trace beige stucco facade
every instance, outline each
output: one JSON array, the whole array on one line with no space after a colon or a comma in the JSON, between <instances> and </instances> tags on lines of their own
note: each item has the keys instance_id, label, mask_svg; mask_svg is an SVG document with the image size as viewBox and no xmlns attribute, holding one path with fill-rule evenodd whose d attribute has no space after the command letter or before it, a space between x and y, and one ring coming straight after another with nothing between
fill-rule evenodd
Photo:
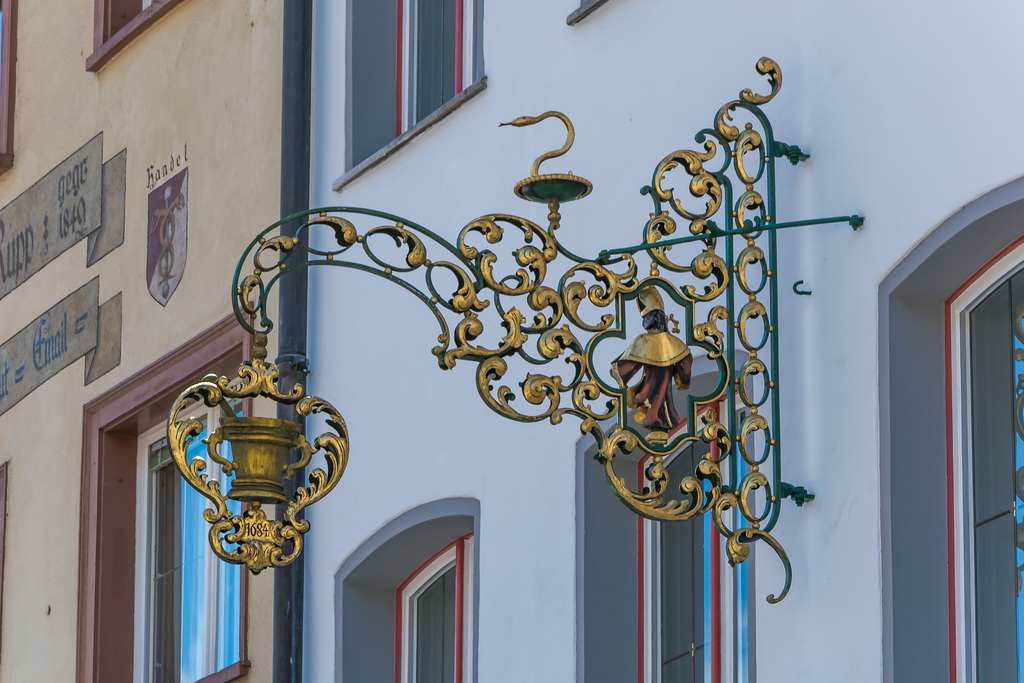
<instances>
[{"instance_id":1,"label":"beige stucco facade","mask_svg":"<svg viewBox=\"0 0 1024 683\"><path fill-rule=\"evenodd\" d=\"M82 358L55 373L0 416L0 462L9 461L0 648L0 681L75 681L84 406L230 314L229 280L241 248L257 230L276 221L279 203L282 3L276 0L185 0L152 24L97 72L86 71L86 60L93 51L95 0L23 0L18 8L13 167L0 177L0 207L9 204L101 132L104 163L126 149L123 243L87 268L87 240L83 238L0 299L0 345L69 295L98 277L99 304L121 294L120 363L86 386ZM169 176L188 168L187 255L177 288L163 307L147 289L147 227L152 177L174 158ZM268 572L249 581L248 650L252 668L246 680L270 681L273 577Z\"/></svg>"}]
</instances>

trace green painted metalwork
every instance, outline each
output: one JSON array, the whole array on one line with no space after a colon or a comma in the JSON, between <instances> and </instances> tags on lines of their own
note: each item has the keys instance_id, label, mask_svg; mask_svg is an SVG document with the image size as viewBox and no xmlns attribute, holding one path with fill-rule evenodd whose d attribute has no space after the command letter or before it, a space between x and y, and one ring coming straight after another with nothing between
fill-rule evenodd
<instances>
[{"instance_id":1,"label":"green painted metalwork","mask_svg":"<svg viewBox=\"0 0 1024 683\"><path fill-rule=\"evenodd\" d=\"M863 224L863 217L853 215L777 223L761 223L759 218L749 221L745 221L743 226L734 230L721 230L714 221L707 220L707 230L699 234L651 243L645 243L629 247L602 250L598 257L598 261L605 262L613 255L632 254L656 247L665 247L705 240L710 237L726 237L748 235L765 231L774 231L787 228L836 223L848 223L855 230Z\"/></svg>"},{"instance_id":2,"label":"green painted metalwork","mask_svg":"<svg viewBox=\"0 0 1024 683\"><path fill-rule=\"evenodd\" d=\"M232 301L238 322L251 333L267 333L274 327L267 310L268 295L278 280L296 268L329 266L372 274L402 287L428 308L439 325L438 344L431 350L443 370L462 360L477 363L477 388L483 401L498 414L517 421L558 423L573 415L596 441L599 461L617 495L635 513L654 520L683 520L710 513L719 532L729 540L726 549L730 563L744 562L754 541L763 540L778 554L786 569L786 584L775 603L789 591L791 568L785 553L770 533L778 521L783 497L790 496L800 505L814 497L782 481L778 258L777 231L794 227L846 222L856 230L864 220L854 215L777 223L775 159L785 157L794 165L808 156L799 147L778 142L762 106L781 88L781 70L767 57L758 62L758 72L768 77L773 91L764 97L747 90L719 109L713 125L694 136L703 151L679 150L657 163L651 182L640 190L653 201L653 210L642 226L640 244L603 250L594 257L581 257L561 244L559 203L588 195L590 183L573 175L536 175L540 160L564 154L573 141L569 119L556 112L518 119L511 125L528 125L547 117L561 117L570 132L565 146L538 159L532 176L516 187L521 198L548 202L547 228L512 214L490 214L470 221L453 242L411 220L373 209L337 206L298 213L267 227L247 248L235 271ZM686 346L716 369L719 377L706 394L687 393L684 422L670 433L657 437L633 420L627 386L617 386L599 349L622 350L631 326L628 305L653 286L683 318ZM688 442L705 442L711 449L694 474L679 483L680 499L668 497L668 476L662 461ZM632 453L648 458L646 487L636 492L614 468L615 458ZM489 248L507 237L506 232L521 233L522 245L511 251L516 265L496 274L501 258ZM705 200L704 208L690 209L667 183L673 172L687 178L688 201ZM527 373L516 389L495 385L509 371L508 360L523 361ZM571 375L533 373L531 369L558 361L566 363ZM292 249L305 249L309 260L290 267L280 257ZM555 288L544 283L555 262L567 265ZM678 220L689 221L689 236L672 237ZM637 257L650 263L650 276L639 276ZM294 234L276 235L283 225L297 224ZM356 221L375 225L366 231L356 228ZM529 340L536 340L536 352L526 351ZM748 329L753 320L761 324L760 332ZM595 320L589 313L608 310Z\"/></svg>"},{"instance_id":3,"label":"green painted metalwork","mask_svg":"<svg viewBox=\"0 0 1024 683\"><path fill-rule=\"evenodd\" d=\"M799 508L806 503L814 500L815 495L808 492L806 488L802 486L795 486L786 482L782 482L780 490L780 498L791 498Z\"/></svg>"},{"instance_id":4,"label":"green painted metalwork","mask_svg":"<svg viewBox=\"0 0 1024 683\"><path fill-rule=\"evenodd\" d=\"M799 286L803 284L804 280L803 279L795 281L792 288L794 293L798 295L809 296L813 293L809 290L805 290L799 289Z\"/></svg>"}]
</instances>

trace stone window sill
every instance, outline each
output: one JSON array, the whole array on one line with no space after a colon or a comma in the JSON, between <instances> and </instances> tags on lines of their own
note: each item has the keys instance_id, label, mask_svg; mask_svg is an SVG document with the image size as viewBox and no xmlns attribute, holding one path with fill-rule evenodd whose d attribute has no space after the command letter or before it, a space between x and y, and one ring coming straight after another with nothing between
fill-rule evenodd
<instances>
[{"instance_id":1,"label":"stone window sill","mask_svg":"<svg viewBox=\"0 0 1024 683\"><path fill-rule=\"evenodd\" d=\"M251 665L248 660L241 660L217 672L200 679L197 683L227 683L243 676L247 674Z\"/></svg>"},{"instance_id":2,"label":"stone window sill","mask_svg":"<svg viewBox=\"0 0 1024 683\"><path fill-rule=\"evenodd\" d=\"M588 16L607 2L609 0L581 0L581 6L567 17L566 22L569 26L573 26Z\"/></svg>"},{"instance_id":3,"label":"stone window sill","mask_svg":"<svg viewBox=\"0 0 1024 683\"><path fill-rule=\"evenodd\" d=\"M463 90L431 114L381 149L342 175L332 183L332 190L338 192L357 178L379 165L392 156L405 146L414 138L433 126L459 108L477 94L486 89L486 76Z\"/></svg>"}]
</instances>

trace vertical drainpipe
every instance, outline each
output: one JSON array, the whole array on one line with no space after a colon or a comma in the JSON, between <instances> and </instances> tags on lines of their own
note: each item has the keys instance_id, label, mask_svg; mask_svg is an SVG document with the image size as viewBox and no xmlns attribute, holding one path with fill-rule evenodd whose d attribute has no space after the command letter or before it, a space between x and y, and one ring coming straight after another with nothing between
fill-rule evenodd
<instances>
[{"instance_id":1,"label":"vertical drainpipe","mask_svg":"<svg viewBox=\"0 0 1024 683\"><path fill-rule=\"evenodd\" d=\"M287 0L283 5L281 196L281 218L309 208L310 184L313 0ZM302 554L292 564L274 571L274 616L273 683L302 683L304 567ZM277 366L280 372L280 386L287 387L307 383L307 305L308 271L303 268L291 272L280 280ZM278 418L298 422L304 435L306 422L295 414L294 406L278 404ZM305 471L298 471L285 486L285 495L290 500L305 478ZM288 266L305 261L305 253L296 249L287 259ZM282 234L294 234L299 221L281 227ZM294 450L290 455L293 461L299 457Z\"/></svg>"}]
</instances>

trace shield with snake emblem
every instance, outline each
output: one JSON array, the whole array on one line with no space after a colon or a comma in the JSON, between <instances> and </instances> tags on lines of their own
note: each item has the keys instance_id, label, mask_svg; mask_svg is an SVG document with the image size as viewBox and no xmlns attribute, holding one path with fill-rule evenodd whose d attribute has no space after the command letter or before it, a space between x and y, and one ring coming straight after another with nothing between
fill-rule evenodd
<instances>
[{"instance_id":1,"label":"shield with snake emblem","mask_svg":"<svg viewBox=\"0 0 1024 683\"><path fill-rule=\"evenodd\" d=\"M149 292L158 303L165 307L180 282L186 261L187 239L187 216L188 172L186 168L149 193L148 213L147 283Z\"/></svg>"}]
</instances>

